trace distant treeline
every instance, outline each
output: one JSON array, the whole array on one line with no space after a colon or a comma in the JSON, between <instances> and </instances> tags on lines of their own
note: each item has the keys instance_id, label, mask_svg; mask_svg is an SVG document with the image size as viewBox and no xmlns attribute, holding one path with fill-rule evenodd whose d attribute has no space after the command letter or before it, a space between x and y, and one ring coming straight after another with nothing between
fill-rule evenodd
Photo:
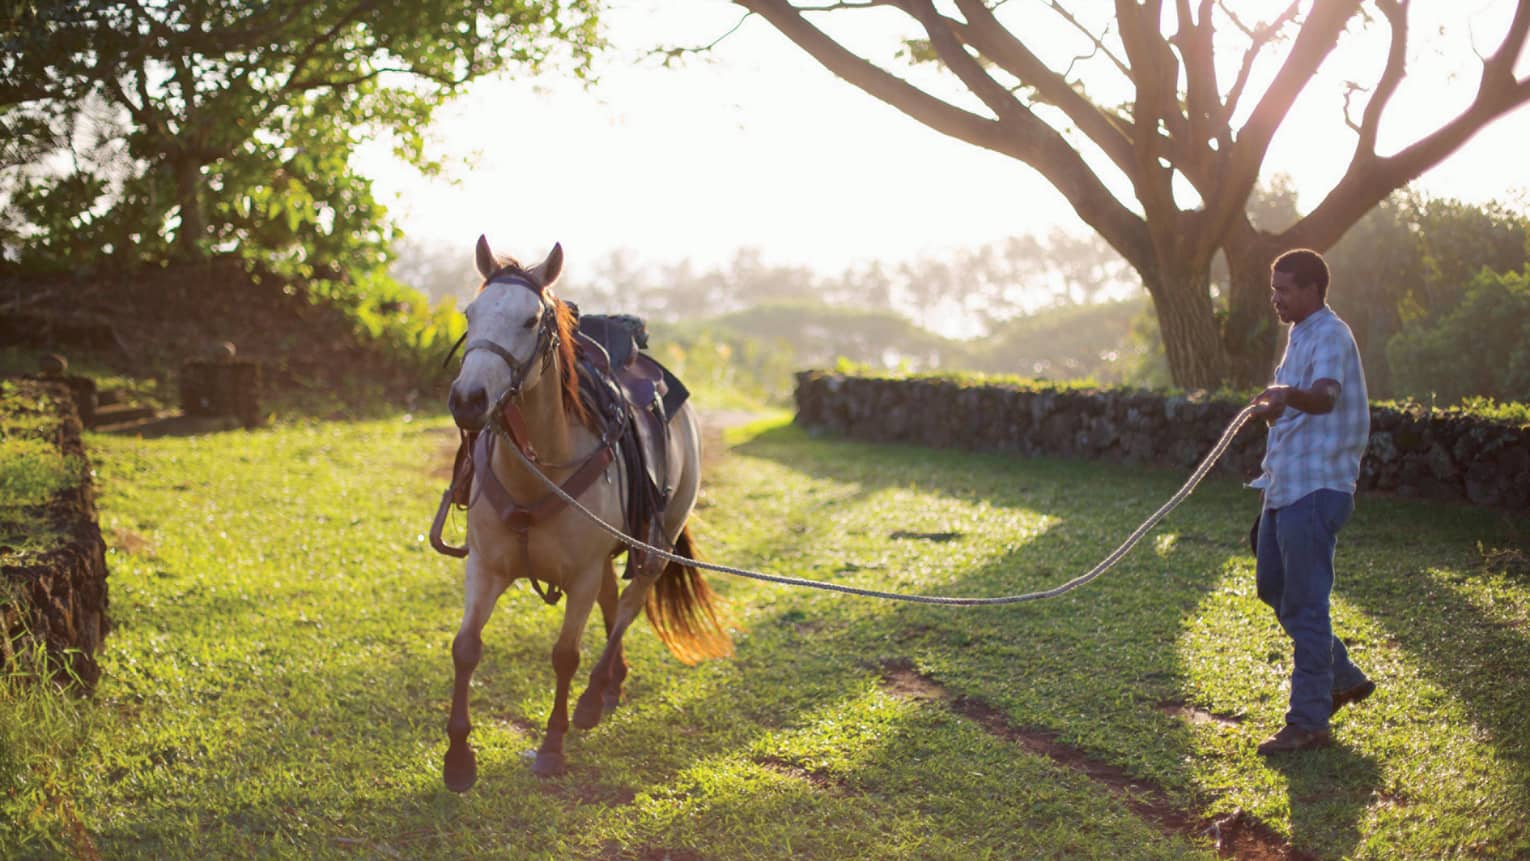
<instances>
[{"instance_id":1,"label":"distant treeline","mask_svg":"<svg viewBox=\"0 0 1530 861\"><path fill-rule=\"evenodd\" d=\"M942 257L860 265L835 275L766 261L760 249L743 249L725 266L698 269L688 262L646 265L631 251L618 251L584 265L572 260L562 292L590 310L620 310L644 315L683 351L695 374L714 366L724 381L779 399L789 394L791 370L845 360L877 368L1010 373L1055 380L1084 378L1162 389L1170 383L1152 307L1123 260L1100 239L1056 232L1047 237L1021 236ZM1530 402L1530 222L1522 208L1499 203L1474 205L1404 190L1374 209L1326 253L1334 273L1329 302L1350 324L1360 345L1373 398L1410 398L1449 404L1473 396ZM436 296L465 295L474 277L462 248L404 244L394 275ZM1252 215L1261 227L1277 229L1297 218L1295 191L1279 178L1262 191ZM1225 286L1227 269L1219 267L1212 277ZM966 339L941 336L937 331L971 333Z\"/></svg>"}]
</instances>

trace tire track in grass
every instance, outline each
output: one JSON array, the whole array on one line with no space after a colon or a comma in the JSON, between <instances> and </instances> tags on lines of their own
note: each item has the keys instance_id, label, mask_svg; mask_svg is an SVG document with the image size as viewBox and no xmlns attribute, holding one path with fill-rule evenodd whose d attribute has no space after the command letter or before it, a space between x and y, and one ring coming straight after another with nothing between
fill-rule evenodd
<instances>
[{"instance_id":1,"label":"tire track in grass","mask_svg":"<svg viewBox=\"0 0 1530 861\"><path fill-rule=\"evenodd\" d=\"M1296 849L1265 824L1242 811L1221 818L1207 819L1175 807L1161 786L1133 777L1122 768L1091 758L1085 751L1059 741L1053 732L1015 725L999 710L975 698L950 694L939 682L918 672L909 660L892 660L881 665L883 689L897 698L936 703L976 723L988 733L1015 744L1036 755L1045 756L1058 765L1085 776L1122 801L1140 817L1156 825L1165 835L1212 839L1219 856L1247 861L1313 861L1315 857Z\"/></svg>"}]
</instances>

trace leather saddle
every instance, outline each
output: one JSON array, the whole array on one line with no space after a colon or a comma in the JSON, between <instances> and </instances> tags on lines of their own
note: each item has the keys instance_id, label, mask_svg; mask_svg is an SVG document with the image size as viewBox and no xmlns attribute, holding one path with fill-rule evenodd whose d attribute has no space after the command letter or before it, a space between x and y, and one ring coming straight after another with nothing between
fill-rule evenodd
<instances>
[{"instance_id":1,"label":"leather saddle","mask_svg":"<svg viewBox=\"0 0 1530 861\"><path fill-rule=\"evenodd\" d=\"M626 520L632 534L650 544L670 550L663 528L663 514L673 489L668 482L669 420L688 398L688 390L669 370L642 349L647 347L647 328L641 319L630 315L592 315L580 316L575 349L581 363L581 382L590 405L602 418L622 414L628 426L616 441L627 473ZM645 558L647 554L631 550L624 576L647 572L649 565L662 560Z\"/></svg>"}]
</instances>

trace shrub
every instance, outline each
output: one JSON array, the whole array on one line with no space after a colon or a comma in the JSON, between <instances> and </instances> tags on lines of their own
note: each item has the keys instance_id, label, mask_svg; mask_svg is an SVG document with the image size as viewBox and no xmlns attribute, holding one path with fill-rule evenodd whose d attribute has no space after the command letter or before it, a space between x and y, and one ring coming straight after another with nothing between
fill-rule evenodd
<instances>
[{"instance_id":1,"label":"shrub","mask_svg":"<svg viewBox=\"0 0 1530 861\"><path fill-rule=\"evenodd\" d=\"M1500 401L1530 401L1530 268L1521 273L1498 274L1484 269L1473 280L1458 307L1429 323L1406 329L1388 341L1387 352L1398 392L1421 398L1432 395L1444 404L1453 404L1473 395Z\"/></svg>"}]
</instances>

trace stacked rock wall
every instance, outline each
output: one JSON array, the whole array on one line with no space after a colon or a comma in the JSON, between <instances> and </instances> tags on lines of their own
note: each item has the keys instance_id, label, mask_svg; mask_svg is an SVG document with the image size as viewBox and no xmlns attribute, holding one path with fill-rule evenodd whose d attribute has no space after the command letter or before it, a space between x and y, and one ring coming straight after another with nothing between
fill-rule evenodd
<instances>
[{"instance_id":1,"label":"stacked rock wall","mask_svg":"<svg viewBox=\"0 0 1530 861\"><path fill-rule=\"evenodd\" d=\"M47 658L89 687L100 677L97 656L109 627L105 546L97 521L93 490L86 470L79 483L56 494L38 514L64 536L58 545L22 562L0 564L0 665L13 666L19 654L28 654L36 643L44 646ZM49 400L59 420L56 437L63 455L85 458L80 421L70 389L65 383L19 380L14 384L24 388L24 395Z\"/></svg>"},{"instance_id":2,"label":"stacked rock wall","mask_svg":"<svg viewBox=\"0 0 1530 861\"><path fill-rule=\"evenodd\" d=\"M1030 388L1001 384L974 384L935 378L888 379L807 370L796 377L797 423L865 440L1094 459L1189 469L1209 451L1245 403L1182 395L1166 396L1143 391ZM1432 414L1422 408L1399 410L1372 405L1370 446L1360 468L1359 489L1517 509L1530 509L1530 429L1455 415ZM1258 475L1267 435L1261 422L1252 422L1241 431L1216 467L1219 472L1247 479Z\"/></svg>"}]
</instances>

